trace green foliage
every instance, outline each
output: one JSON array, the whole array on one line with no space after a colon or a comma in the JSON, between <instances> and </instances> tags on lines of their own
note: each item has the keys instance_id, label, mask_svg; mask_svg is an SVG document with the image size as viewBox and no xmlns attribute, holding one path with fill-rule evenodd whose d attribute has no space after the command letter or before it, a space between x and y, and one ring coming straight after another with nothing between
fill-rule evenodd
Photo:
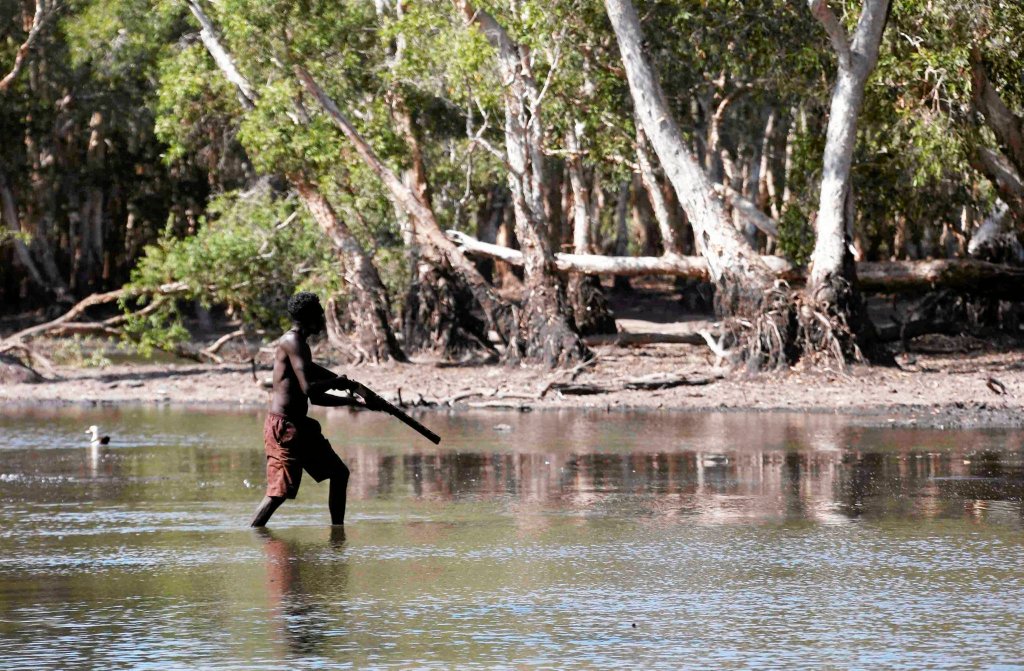
<instances>
[{"instance_id":1,"label":"green foliage","mask_svg":"<svg viewBox=\"0 0 1024 671\"><path fill-rule=\"evenodd\" d=\"M239 130L239 139L253 158L255 167L262 172L291 174L302 171L306 166L326 166L336 159L339 150L337 134L323 116L315 116L308 124L296 122L294 103L298 96L297 85L292 81L281 80L262 87L256 109L244 117Z\"/></svg>"},{"instance_id":2,"label":"green foliage","mask_svg":"<svg viewBox=\"0 0 1024 671\"><path fill-rule=\"evenodd\" d=\"M163 158L170 164L183 160L190 152L209 142L216 142L217 136L232 125L230 120L241 114L241 108L234 96L233 88L219 73L201 43L194 43L163 59L159 66L159 86L156 110L155 133L166 146Z\"/></svg>"},{"instance_id":3,"label":"green foliage","mask_svg":"<svg viewBox=\"0 0 1024 671\"><path fill-rule=\"evenodd\" d=\"M71 259L90 257L67 245L87 189L101 189L108 229L103 244L113 265L112 283L123 281L146 242L152 242L131 278L149 291L172 278L189 282L187 299L225 306L246 323L265 326L276 321L281 297L314 277L336 290L339 264L304 214L280 232L273 228L297 207L290 199L218 194L250 186L261 173L279 189L299 171L321 188L375 261L393 297L401 297L410 271L394 207L381 183L293 77L296 63L311 71L385 163L400 173L412 166L413 146L398 123L407 109L427 174L431 202L441 227L472 228L492 188L507 182L505 163L470 137L476 133L500 154L504 138L503 86L492 46L447 0L401 3L258 0L203 1L223 43L258 93L257 109L246 112L198 38L198 26L182 0L70 0L31 55L40 64L25 71L0 105L0 135L18 139L0 146L0 163L22 211L24 230L49 232L63 278L72 276ZM971 54L980 52L990 78L1015 113L1024 113L1024 8L1006 0L902 0L893 3L878 65L866 91L853 170L859 229L876 255L888 255L897 220L915 235L957 217L962 205L985 211L993 200L992 188L970 163L980 147L999 148L971 105ZM685 136L704 160L711 117L727 97L719 144L740 168L753 165L769 110L778 120L772 159L779 183L791 196L781 207L779 250L800 263L811 250L829 98L836 68L832 45L803 2L776 0L636 0L650 56ZM536 122L542 125L549 176L562 171L567 130L579 127L586 172L596 175L604 196L603 227L610 234L616 189L633 172L635 134L632 105L615 40L600 0L517 1L480 3L529 53L530 71L545 93ZM164 345L186 336L180 302L167 300L157 311L132 313L132 330ZM24 35L21 2L0 0L0 64L10 63ZM309 272L288 278L267 270L267 290L245 284L255 256L268 251ZM831 1L848 31L856 24L861 3ZM795 118L800 119L786 172L783 137ZM106 152L99 162L88 159L94 129ZM94 278L76 278L80 292L104 287ZM0 269L8 287L15 271Z\"/></svg>"},{"instance_id":4,"label":"green foliage","mask_svg":"<svg viewBox=\"0 0 1024 671\"><path fill-rule=\"evenodd\" d=\"M88 342L78 334L69 339L65 338L58 342L50 356L53 361L60 365L68 365L81 367L102 368L110 366L112 362L105 353L103 347L94 342Z\"/></svg>"},{"instance_id":5,"label":"green foliage","mask_svg":"<svg viewBox=\"0 0 1024 671\"><path fill-rule=\"evenodd\" d=\"M167 349L168 345L188 338L181 309L189 301L197 301L205 307L221 306L245 325L260 328L275 328L286 323L285 307L288 297L298 290L311 290L325 296L340 293L340 280L337 260L313 223L292 199L276 199L264 192L253 194L228 193L210 201L207 215L196 235L180 239L168 234L155 244L148 246L127 287L145 296L139 305L125 306L130 319L125 331L146 351L155 347ZM170 282L184 282L188 290L171 301L159 295L159 287ZM159 308L148 313L143 309L152 301L160 302Z\"/></svg>"},{"instance_id":6,"label":"green foliage","mask_svg":"<svg viewBox=\"0 0 1024 671\"><path fill-rule=\"evenodd\" d=\"M784 210L778 223L779 236L777 241L778 253L790 260L794 263L800 265L806 264L810 259L815 243L815 236L812 224L806 211L797 203Z\"/></svg>"}]
</instances>

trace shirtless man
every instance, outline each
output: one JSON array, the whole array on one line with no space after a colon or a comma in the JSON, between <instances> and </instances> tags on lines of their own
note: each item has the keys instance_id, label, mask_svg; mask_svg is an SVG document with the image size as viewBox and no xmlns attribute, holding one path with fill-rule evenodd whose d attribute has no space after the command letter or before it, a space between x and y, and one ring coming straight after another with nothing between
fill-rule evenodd
<instances>
[{"instance_id":1,"label":"shirtless man","mask_svg":"<svg viewBox=\"0 0 1024 671\"><path fill-rule=\"evenodd\" d=\"M349 470L322 434L320 424L307 416L308 403L323 406L367 405L355 399L326 394L329 389L359 389L359 384L313 363L306 338L324 332L325 314L317 296L309 292L299 292L288 301L288 311L294 325L278 342L275 353L272 399L264 427L264 438L267 461L267 492L251 523L251 527L263 527L285 499L295 499L304 469L317 482L330 479L329 506L332 524L343 525Z\"/></svg>"}]
</instances>

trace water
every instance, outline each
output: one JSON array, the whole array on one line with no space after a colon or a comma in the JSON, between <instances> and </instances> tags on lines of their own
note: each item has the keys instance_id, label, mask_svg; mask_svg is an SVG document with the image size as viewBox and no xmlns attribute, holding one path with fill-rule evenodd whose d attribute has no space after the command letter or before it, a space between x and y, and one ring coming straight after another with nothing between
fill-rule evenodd
<instances>
[{"instance_id":1,"label":"water","mask_svg":"<svg viewBox=\"0 0 1024 671\"><path fill-rule=\"evenodd\" d=\"M263 492L260 412L65 408L0 415L0 653L4 669L550 668L1024 668L1024 434L1018 431L941 431L866 427L838 417L749 414L593 414L573 412L425 414L421 419L445 438L437 449L390 417L336 411L321 415L326 433L353 471L346 534L328 527L326 487L305 479L298 499L282 506L264 534L244 527ZM92 451L83 430L93 422L112 435L111 445Z\"/></svg>"}]
</instances>

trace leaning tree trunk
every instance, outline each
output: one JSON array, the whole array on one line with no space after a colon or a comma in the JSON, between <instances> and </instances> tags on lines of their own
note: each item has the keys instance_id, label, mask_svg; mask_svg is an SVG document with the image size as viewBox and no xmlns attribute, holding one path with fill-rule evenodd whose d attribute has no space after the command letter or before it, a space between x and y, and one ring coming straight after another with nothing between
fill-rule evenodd
<instances>
[{"instance_id":1,"label":"leaning tree trunk","mask_svg":"<svg viewBox=\"0 0 1024 671\"><path fill-rule=\"evenodd\" d=\"M880 42L887 18L889 0L865 0L852 41L848 39L845 31L825 0L809 0L809 7L826 31L838 58L838 79L833 90L825 146L819 208L816 225L816 242L811 258L811 270L807 289L808 297L817 310L830 316L847 359L858 357L858 346L872 346L873 329L857 287L856 271L851 248L853 222L849 216L852 202L851 167L856 141L858 116L863 102L865 85L877 61Z\"/></svg>"},{"instance_id":2,"label":"leaning tree trunk","mask_svg":"<svg viewBox=\"0 0 1024 671\"><path fill-rule=\"evenodd\" d=\"M487 341L491 330L506 346L506 352L518 351L517 329L513 310L499 298L476 267L443 233L437 223L433 211L376 154L335 103L304 68L296 65L294 72L299 81L317 101L367 165L383 183L396 206L408 214L413 224L420 251L415 281L406 298L404 317L406 344L414 349L440 348L447 356L457 356L470 349L491 348ZM473 313L478 310L483 315L481 320Z\"/></svg>"},{"instance_id":3,"label":"leaning tree trunk","mask_svg":"<svg viewBox=\"0 0 1024 671\"><path fill-rule=\"evenodd\" d=\"M672 226L668 203L657 179L648 149L648 141L643 131L641 123L637 119L636 138L636 150L639 173L657 223L661 237L663 253L667 255L676 254L681 254L681 250L678 236Z\"/></svg>"},{"instance_id":4,"label":"leaning tree trunk","mask_svg":"<svg viewBox=\"0 0 1024 671\"><path fill-rule=\"evenodd\" d=\"M50 289L32 258L29 250L23 239L19 235L21 231L16 204L13 195L7 182L4 173L0 170L0 220L6 221L6 226L14 235L13 242L18 260L25 270L32 283L38 288L48 293Z\"/></svg>"},{"instance_id":5,"label":"leaning tree trunk","mask_svg":"<svg viewBox=\"0 0 1024 671\"><path fill-rule=\"evenodd\" d=\"M1018 223L1024 223L1024 119L1016 115L1006 104L988 78L980 50L976 46L971 53L972 79L972 101L975 109L981 113L985 123L994 134L1001 147L1000 152L984 147L979 148L971 163L994 184L1001 198L1006 202Z\"/></svg>"},{"instance_id":6,"label":"leaning tree trunk","mask_svg":"<svg viewBox=\"0 0 1024 671\"><path fill-rule=\"evenodd\" d=\"M599 277L581 274L571 274L568 285L568 295L572 304L575 326L582 335L609 334L617 332L616 325L602 288ZM575 125L566 132L566 147L568 151L567 165L572 193L573 249L576 254L591 254L591 215L590 194L585 176L579 140L579 127Z\"/></svg>"},{"instance_id":7,"label":"leaning tree trunk","mask_svg":"<svg viewBox=\"0 0 1024 671\"><path fill-rule=\"evenodd\" d=\"M35 44L39 39L43 30L60 9L60 4L53 2L48 10L47 3L42 0L36 0L34 13L27 28L26 40L16 49L14 61L9 71L0 78L0 95L5 94L15 81L27 63Z\"/></svg>"},{"instance_id":8,"label":"leaning tree trunk","mask_svg":"<svg viewBox=\"0 0 1024 671\"><path fill-rule=\"evenodd\" d=\"M524 254L524 300L520 318L521 356L524 361L556 366L576 363L591 356L575 327L564 287L556 273L548 237L549 221L545 205L544 130L540 109L542 94L532 74L529 49L512 41L505 29L487 12L474 7L465 0L453 0L468 23L476 26L496 50L498 69L503 80L502 95L505 113L505 151L508 162L508 180L514 207L517 234Z\"/></svg>"},{"instance_id":9,"label":"leaning tree trunk","mask_svg":"<svg viewBox=\"0 0 1024 671\"><path fill-rule=\"evenodd\" d=\"M605 0L605 5L618 41L637 116L679 198L716 287L716 308L721 315L753 316L761 312L766 292L773 288L774 276L772 272L730 223L709 179L684 141L660 85L641 51L643 39L636 11L630 0Z\"/></svg>"},{"instance_id":10,"label":"leaning tree trunk","mask_svg":"<svg viewBox=\"0 0 1024 671\"><path fill-rule=\"evenodd\" d=\"M346 284L353 288L346 312L346 319L353 327L353 346L359 359L379 362L391 359L403 362L407 360L390 325L390 303L387 292L374 265L357 240L320 190L302 175L292 175L290 179L307 209L338 251L342 262Z\"/></svg>"},{"instance_id":11,"label":"leaning tree trunk","mask_svg":"<svg viewBox=\"0 0 1024 671\"><path fill-rule=\"evenodd\" d=\"M343 258L347 281L352 290L352 322L356 346L365 357L375 361L395 360L406 361L405 355L397 342L390 323L390 308L386 291L370 258L342 220L338 218L326 197L302 175L292 175L291 180L307 208ZM236 67L233 59L220 43L212 23L197 2L190 0L189 7L202 26L201 39L223 74L236 88L236 93L245 110L254 110L257 95L251 85Z\"/></svg>"}]
</instances>

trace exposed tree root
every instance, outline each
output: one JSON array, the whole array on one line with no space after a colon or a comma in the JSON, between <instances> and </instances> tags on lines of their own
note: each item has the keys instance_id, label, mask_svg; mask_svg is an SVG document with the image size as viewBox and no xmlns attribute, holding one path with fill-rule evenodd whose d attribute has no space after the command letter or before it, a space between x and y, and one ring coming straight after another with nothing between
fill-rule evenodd
<instances>
[{"instance_id":1,"label":"exposed tree root","mask_svg":"<svg viewBox=\"0 0 1024 671\"><path fill-rule=\"evenodd\" d=\"M568 294L572 304L574 320L577 331L584 336L593 335L616 334L616 326L614 317L610 309L599 279L595 276L573 275L569 281Z\"/></svg>"},{"instance_id":2,"label":"exposed tree root","mask_svg":"<svg viewBox=\"0 0 1024 671\"><path fill-rule=\"evenodd\" d=\"M530 289L524 301L524 307L520 310L519 337L515 343L509 343L503 358L506 364L534 363L553 368L572 366L590 359L593 355L562 310L557 307L566 301L562 287L537 286Z\"/></svg>"},{"instance_id":3,"label":"exposed tree root","mask_svg":"<svg viewBox=\"0 0 1024 671\"><path fill-rule=\"evenodd\" d=\"M418 274L409 287L405 297L402 319L404 346L411 352L430 350L439 351L445 358L458 359L470 354L494 355L497 351L489 341L486 321L472 309L478 303L470 287L452 269L420 261Z\"/></svg>"},{"instance_id":4,"label":"exposed tree root","mask_svg":"<svg viewBox=\"0 0 1024 671\"><path fill-rule=\"evenodd\" d=\"M820 286L810 295L797 295L797 320L799 327L796 343L802 348L802 358L816 365L820 363L833 364L843 369L847 363L865 363L865 357L858 343L863 342L870 347L874 347L876 338L873 326L866 316L861 297L856 293L852 284L843 277L833 277L828 284ZM856 323L851 325L847 315Z\"/></svg>"},{"instance_id":5,"label":"exposed tree root","mask_svg":"<svg viewBox=\"0 0 1024 671\"><path fill-rule=\"evenodd\" d=\"M733 369L743 368L749 373L782 370L800 361L815 367L845 370L848 364L864 362L864 358L855 336L842 311L837 308L834 292L836 282L828 292L817 292L813 295L793 291L786 282L780 280L764 294L759 312L749 317L733 317L722 321L720 339L710 348Z\"/></svg>"}]
</instances>

